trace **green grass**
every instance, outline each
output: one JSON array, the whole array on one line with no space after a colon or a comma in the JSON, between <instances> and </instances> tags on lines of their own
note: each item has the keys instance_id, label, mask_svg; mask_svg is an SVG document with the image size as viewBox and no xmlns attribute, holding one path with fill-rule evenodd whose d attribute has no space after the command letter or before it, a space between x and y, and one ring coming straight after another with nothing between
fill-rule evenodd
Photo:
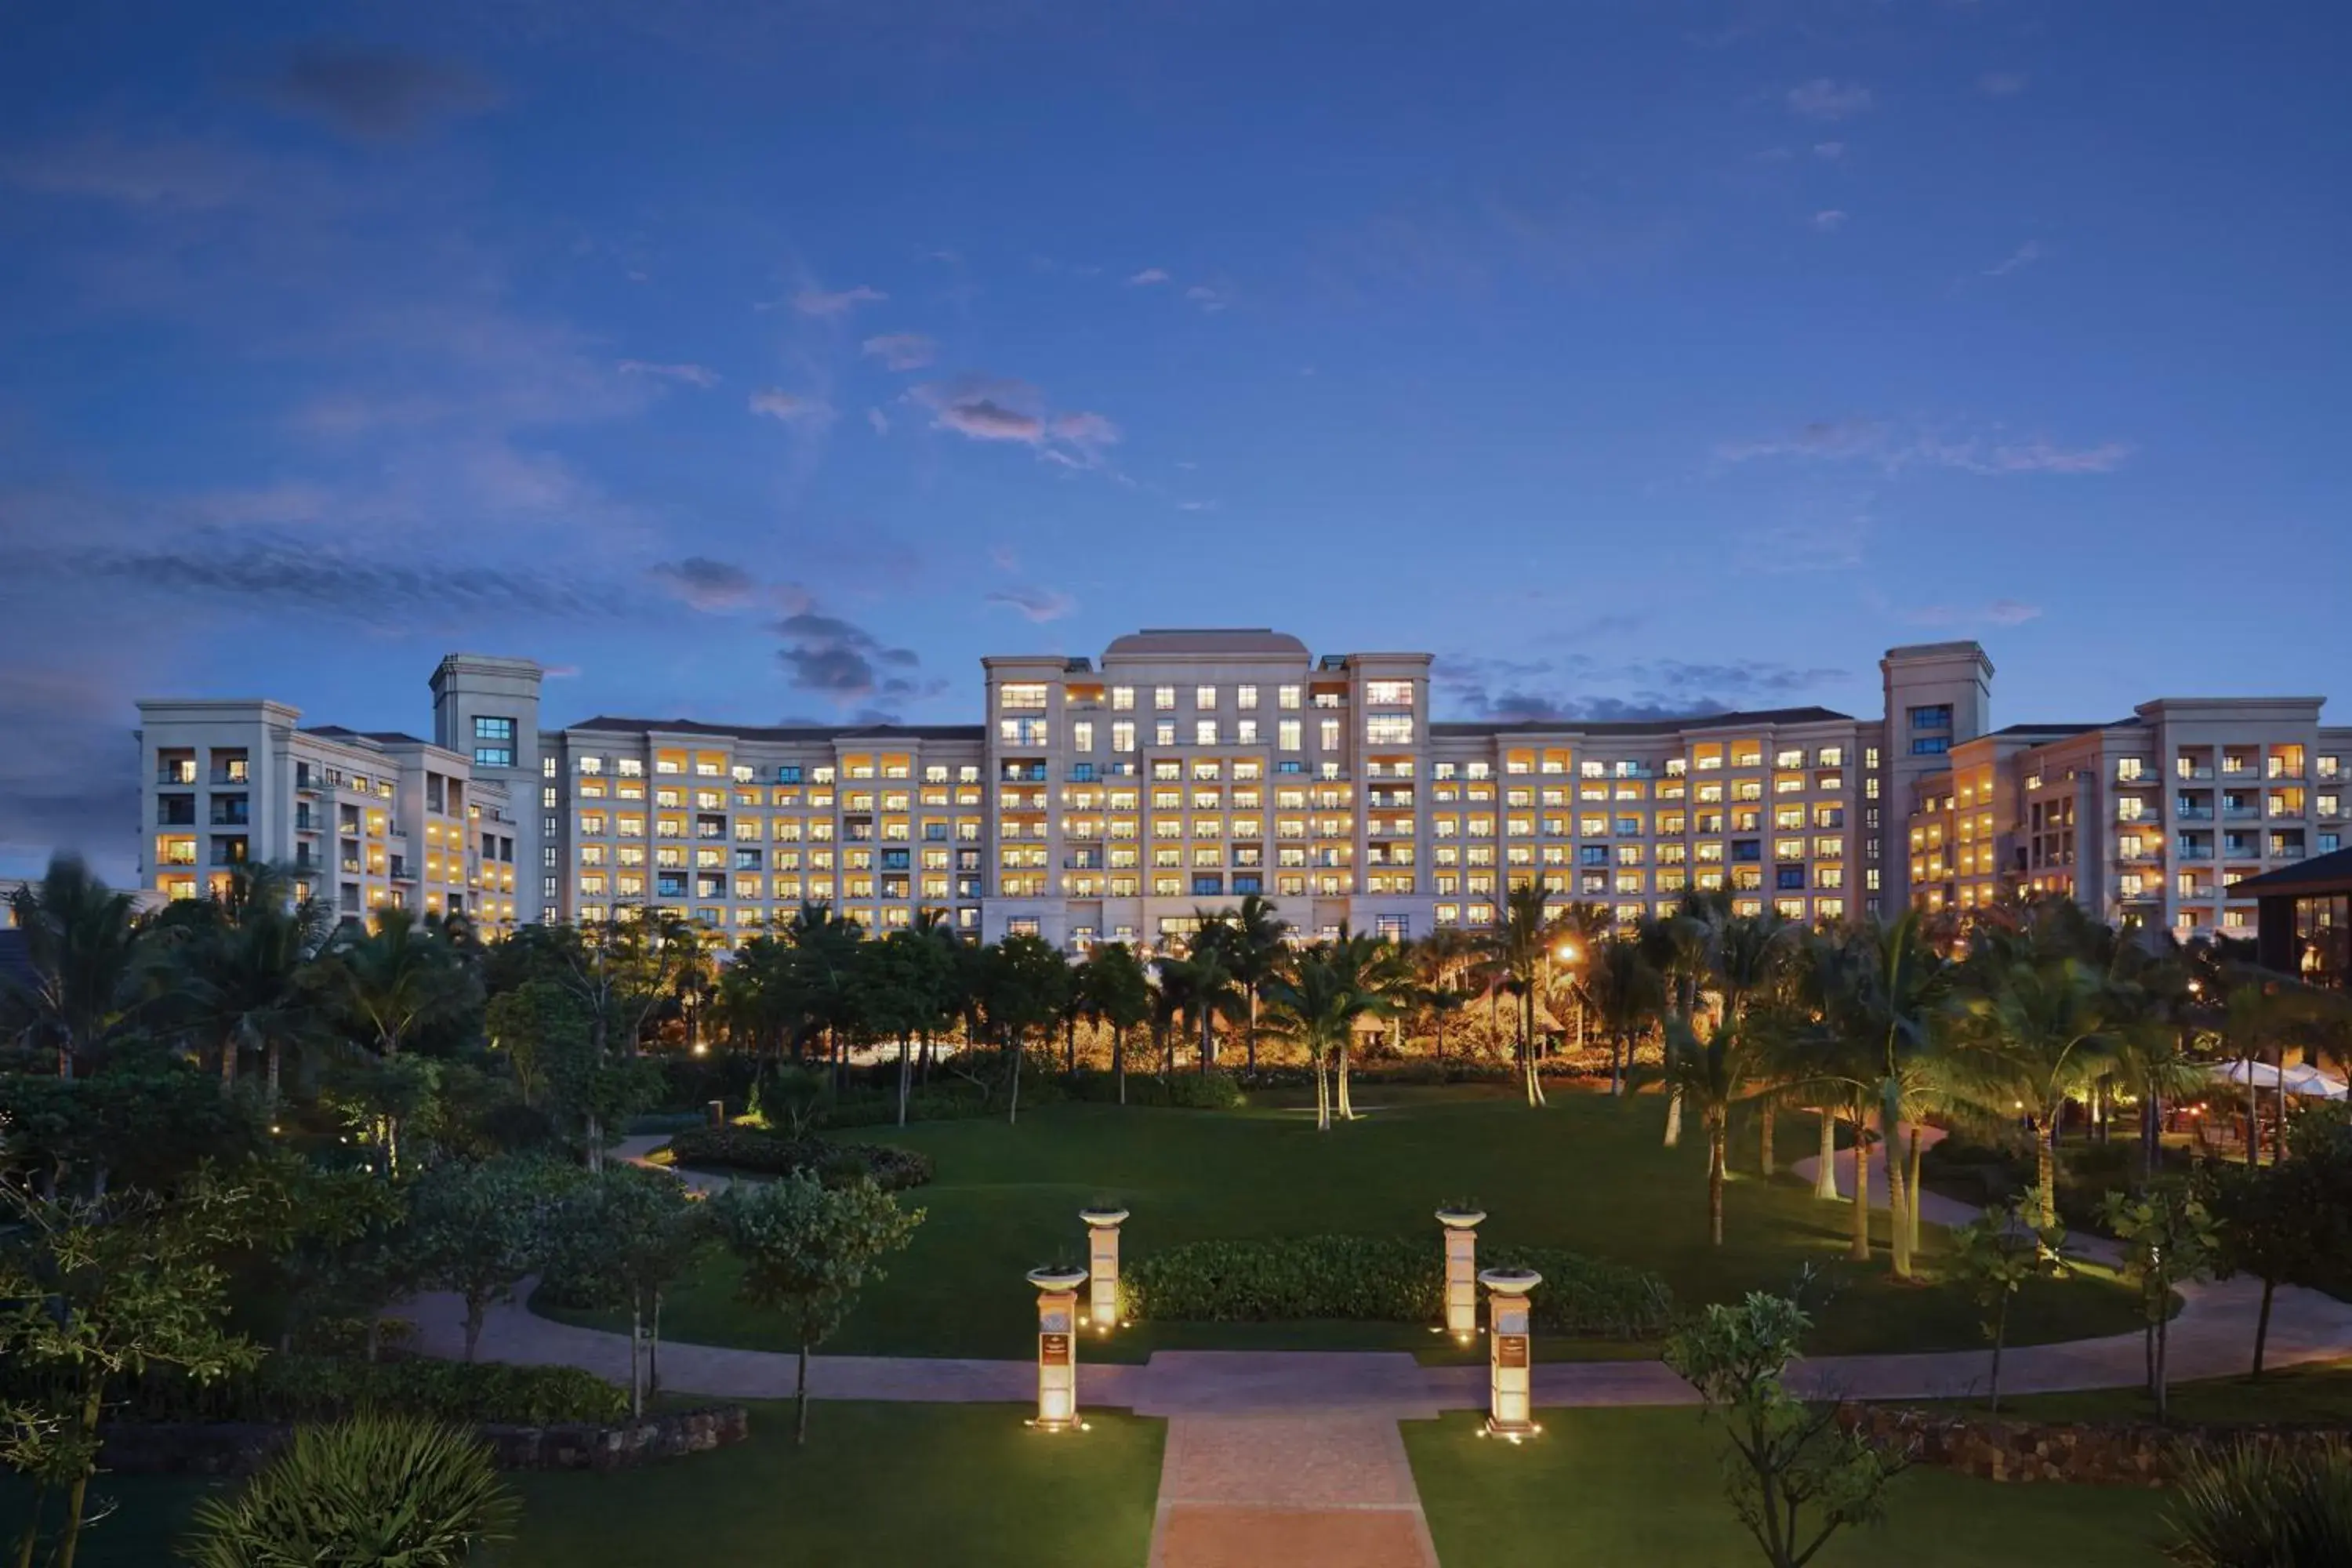
<instances>
[{"instance_id":1,"label":"green grass","mask_svg":"<svg viewBox=\"0 0 2352 1568\"><path fill-rule=\"evenodd\" d=\"M2237 1377L2176 1383L2168 1394L2169 1418L2176 1423L2229 1425L2268 1423L2352 1426L2352 1360L2271 1369L2259 1380ZM2142 1389L2131 1388L2005 1396L2000 1405L2002 1416L2042 1421L2083 1422L2153 1420L2154 1402ZM1985 1401L1940 1402L1934 1407L1984 1411Z\"/></svg>"},{"instance_id":2,"label":"green grass","mask_svg":"<svg viewBox=\"0 0 2352 1568\"><path fill-rule=\"evenodd\" d=\"M1604 1565L1669 1564L1727 1568L1764 1559L1736 1521L1717 1481L1724 1435L1689 1409L1580 1409L1542 1412L1543 1434L1518 1447L1477 1437L1478 1417L1467 1415L1402 1424L1405 1441L1441 1561L1449 1568L1553 1568L1565 1563ZM2038 1484L2003 1485L1920 1468L1899 1477L1890 1489L1885 1523L1841 1533L1814 1561L1818 1568L1899 1563L1902 1568L1971 1568L1994 1563L2020 1568L2160 1568L2156 1546L2163 1493L2149 1490Z\"/></svg>"},{"instance_id":3,"label":"green grass","mask_svg":"<svg viewBox=\"0 0 2352 1568\"><path fill-rule=\"evenodd\" d=\"M1659 1270L1686 1305L1790 1285L1803 1266L1819 1271L1816 1352L1967 1348L1980 1344L1973 1310L1958 1290L1931 1284L1897 1288L1886 1277L1884 1215L1874 1217L1880 1255L1866 1269L1844 1261L1851 1209L1817 1201L1804 1183L1755 1176L1754 1128L1741 1128L1734 1148L1725 1247L1706 1244L1703 1148L1695 1127L1677 1150L1662 1149L1663 1100L1557 1092L1549 1108L1532 1111L1505 1089L1365 1089L1365 1119L1320 1135L1305 1110L1276 1103L1229 1114L1067 1104L1026 1112L1016 1128L993 1119L859 1130L850 1137L903 1142L934 1157L938 1180L905 1196L929 1217L826 1350L840 1352L1022 1357L1034 1349L1034 1300L1020 1276L1036 1264L1084 1257L1079 1208L1108 1197L1132 1209L1122 1240L1129 1257L1192 1239L1314 1234L1421 1235L1439 1246L1432 1211L1440 1201L1474 1197L1491 1212L1484 1235L1497 1242L1559 1246ZM1160 1345L1389 1347L1455 1354L1419 1326L1324 1324L1139 1326L1088 1351L1101 1359L1134 1359ZM2011 1342L2026 1343L2126 1331L2136 1325L2132 1294L2107 1278L2031 1288L2012 1315ZM723 1258L668 1299L663 1331L683 1342L790 1349L777 1324L733 1300L734 1270ZM1814 1148L1803 1121L1788 1119L1779 1145L1784 1161ZM1628 1347L1538 1342L1542 1354L1624 1354ZM1941 1258L1941 1233L1931 1229L1922 1266L1931 1277Z\"/></svg>"},{"instance_id":4,"label":"green grass","mask_svg":"<svg viewBox=\"0 0 2352 1568\"><path fill-rule=\"evenodd\" d=\"M753 1437L742 1446L617 1475L520 1474L510 1478L525 1500L520 1538L484 1559L485 1568L664 1568L676 1563L712 1564L955 1562L961 1568L1088 1568L1145 1562L1154 1512L1165 1425L1108 1412L1090 1415L1091 1431L1050 1436L1027 1430L1015 1406L824 1403L813 1408L810 1446L793 1447L789 1405L753 1405ZM84 1538L83 1568L161 1568L198 1499L219 1483L173 1478L129 1478L99 1483L122 1507ZM22 1506L22 1488L0 1483L0 1520L14 1521Z\"/></svg>"}]
</instances>

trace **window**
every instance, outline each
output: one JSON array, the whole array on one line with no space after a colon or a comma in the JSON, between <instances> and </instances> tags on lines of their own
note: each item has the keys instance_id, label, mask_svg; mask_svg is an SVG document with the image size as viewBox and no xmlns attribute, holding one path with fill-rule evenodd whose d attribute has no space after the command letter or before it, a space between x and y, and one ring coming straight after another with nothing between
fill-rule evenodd
<instances>
[{"instance_id":1,"label":"window","mask_svg":"<svg viewBox=\"0 0 2352 1568\"><path fill-rule=\"evenodd\" d=\"M1909 710L1912 730L1950 729L1952 724L1952 709L1949 704L1915 707Z\"/></svg>"},{"instance_id":2,"label":"window","mask_svg":"<svg viewBox=\"0 0 2352 1568\"><path fill-rule=\"evenodd\" d=\"M1294 719L1283 719L1277 722L1277 749L1286 752L1298 752L1302 746L1302 728L1300 721Z\"/></svg>"},{"instance_id":3,"label":"window","mask_svg":"<svg viewBox=\"0 0 2352 1568\"><path fill-rule=\"evenodd\" d=\"M1092 752L1095 748L1095 726L1091 721L1076 721L1072 723L1072 745L1074 750L1081 752Z\"/></svg>"},{"instance_id":4,"label":"window","mask_svg":"<svg viewBox=\"0 0 2352 1568\"><path fill-rule=\"evenodd\" d=\"M477 745L473 751L473 762L476 766L493 768L511 768L516 764L513 746L493 746Z\"/></svg>"},{"instance_id":5,"label":"window","mask_svg":"<svg viewBox=\"0 0 2352 1568\"><path fill-rule=\"evenodd\" d=\"M1255 711L1258 706L1258 688L1254 684L1242 684L1236 688L1235 708L1241 711Z\"/></svg>"},{"instance_id":6,"label":"window","mask_svg":"<svg viewBox=\"0 0 2352 1568\"><path fill-rule=\"evenodd\" d=\"M1370 705L1391 706L1411 706L1412 700L1412 683L1409 680L1382 679L1367 681L1366 686L1366 702Z\"/></svg>"},{"instance_id":7,"label":"window","mask_svg":"<svg viewBox=\"0 0 2352 1568\"><path fill-rule=\"evenodd\" d=\"M1217 723L1213 718L1195 721L1194 743L1212 747L1217 743Z\"/></svg>"},{"instance_id":8,"label":"window","mask_svg":"<svg viewBox=\"0 0 2352 1568\"><path fill-rule=\"evenodd\" d=\"M1116 711L1132 710L1135 705L1135 690L1131 686L1116 686L1110 689L1111 708Z\"/></svg>"},{"instance_id":9,"label":"window","mask_svg":"<svg viewBox=\"0 0 2352 1568\"><path fill-rule=\"evenodd\" d=\"M1217 704L1217 689L1213 685L1201 685L1196 687L1194 704L1197 711L1213 711Z\"/></svg>"},{"instance_id":10,"label":"window","mask_svg":"<svg viewBox=\"0 0 2352 1568\"><path fill-rule=\"evenodd\" d=\"M1009 710L1044 710L1047 706L1047 687L1042 683L1008 683L1000 688L1000 709Z\"/></svg>"},{"instance_id":11,"label":"window","mask_svg":"<svg viewBox=\"0 0 2352 1568\"><path fill-rule=\"evenodd\" d=\"M1282 685L1277 689L1277 705L1280 710L1296 710L1301 708L1301 687L1295 685Z\"/></svg>"},{"instance_id":12,"label":"window","mask_svg":"<svg viewBox=\"0 0 2352 1568\"><path fill-rule=\"evenodd\" d=\"M1172 710L1176 704L1176 689L1171 684L1154 687L1153 706L1156 710Z\"/></svg>"},{"instance_id":13,"label":"window","mask_svg":"<svg viewBox=\"0 0 2352 1568\"><path fill-rule=\"evenodd\" d=\"M1116 753L1132 753L1136 749L1135 724L1130 721L1119 721L1113 723L1111 729L1111 751Z\"/></svg>"},{"instance_id":14,"label":"window","mask_svg":"<svg viewBox=\"0 0 2352 1568\"><path fill-rule=\"evenodd\" d=\"M1948 736L1927 736L1916 738L1911 742L1910 751L1913 755L1932 755L1948 753L1951 739Z\"/></svg>"},{"instance_id":15,"label":"window","mask_svg":"<svg viewBox=\"0 0 2352 1568\"><path fill-rule=\"evenodd\" d=\"M1176 742L1176 722L1171 720L1155 721L1154 730L1155 745L1161 747L1173 746Z\"/></svg>"},{"instance_id":16,"label":"window","mask_svg":"<svg viewBox=\"0 0 2352 1568\"><path fill-rule=\"evenodd\" d=\"M1413 720L1410 715L1372 715L1366 719L1366 742L1370 745L1386 746L1408 746L1412 743Z\"/></svg>"},{"instance_id":17,"label":"window","mask_svg":"<svg viewBox=\"0 0 2352 1568\"><path fill-rule=\"evenodd\" d=\"M552 778L558 776L558 759L551 753L541 759L542 777Z\"/></svg>"},{"instance_id":18,"label":"window","mask_svg":"<svg viewBox=\"0 0 2352 1568\"><path fill-rule=\"evenodd\" d=\"M478 716L472 726L476 741L511 743L515 739L515 721L510 717Z\"/></svg>"},{"instance_id":19,"label":"window","mask_svg":"<svg viewBox=\"0 0 2352 1568\"><path fill-rule=\"evenodd\" d=\"M1318 748L1326 752L1337 752L1340 747L1340 728L1339 720L1326 719L1318 722Z\"/></svg>"}]
</instances>

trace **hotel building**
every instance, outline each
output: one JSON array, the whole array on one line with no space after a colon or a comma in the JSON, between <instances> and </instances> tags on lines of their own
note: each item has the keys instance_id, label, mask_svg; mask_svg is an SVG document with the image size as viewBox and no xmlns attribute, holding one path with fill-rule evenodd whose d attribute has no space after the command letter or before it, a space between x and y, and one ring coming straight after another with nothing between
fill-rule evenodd
<instances>
[{"instance_id":1,"label":"hotel building","mask_svg":"<svg viewBox=\"0 0 2352 1568\"><path fill-rule=\"evenodd\" d=\"M1508 889L1530 883L1630 920L1701 889L1809 922L1918 906L1970 907L2005 885L2065 890L2098 910L2228 926L2231 905L2170 874L2198 865L2209 882L2330 843L2340 803L2333 786L2352 731L2319 730L2317 699L2158 702L2124 725L1990 728L1991 665L1973 641L1893 648L1882 662L1884 712L1869 719L1807 707L1642 721L1433 722L1427 653L1313 654L1297 638L1266 629L1148 630L1115 639L1098 659L1052 655L984 658L986 721L961 726L761 727L604 716L551 730L539 723L539 666L453 654L434 673L435 741L300 727L294 710L261 701L142 703L147 887L184 897L238 857L312 865L346 914L390 904L469 910L495 922L593 919L629 906L667 908L733 937L822 901L878 931L909 925L923 910L984 941L1028 931L1063 947L1181 937L1200 913L1259 892L1309 934L1350 928L1403 936L1494 924ZM2226 830L2251 800L2251 840ZM2263 788L2231 789L2249 759ZM2193 826L2191 795L2222 831Z\"/></svg>"}]
</instances>

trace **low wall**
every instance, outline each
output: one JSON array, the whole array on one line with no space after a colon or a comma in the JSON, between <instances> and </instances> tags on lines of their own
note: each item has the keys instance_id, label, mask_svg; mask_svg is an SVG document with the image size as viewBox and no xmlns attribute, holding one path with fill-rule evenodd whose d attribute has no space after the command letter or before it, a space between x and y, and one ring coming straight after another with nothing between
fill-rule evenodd
<instances>
[{"instance_id":1,"label":"low wall","mask_svg":"<svg viewBox=\"0 0 2352 1568\"><path fill-rule=\"evenodd\" d=\"M739 1443L749 1437L749 1413L742 1405L724 1405L653 1415L624 1424L485 1425L478 1429L501 1469L613 1471ZM101 1427L100 1469L120 1474L173 1474L243 1476L257 1468L292 1438L292 1424L230 1423L122 1423Z\"/></svg>"},{"instance_id":2,"label":"low wall","mask_svg":"<svg viewBox=\"0 0 2352 1568\"><path fill-rule=\"evenodd\" d=\"M2052 1482L2162 1487L2175 1480L2183 1454L2222 1449L2240 1443L2315 1450L2352 1436L2342 1429L2273 1426L2160 1426L2150 1422L2044 1423L1886 1405L1849 1404L1841 1407L1842 1422L1878 1440L1911 1448L1916 1461L1981 1479L2007 1482Z\"/></svg>"}]
</instances>

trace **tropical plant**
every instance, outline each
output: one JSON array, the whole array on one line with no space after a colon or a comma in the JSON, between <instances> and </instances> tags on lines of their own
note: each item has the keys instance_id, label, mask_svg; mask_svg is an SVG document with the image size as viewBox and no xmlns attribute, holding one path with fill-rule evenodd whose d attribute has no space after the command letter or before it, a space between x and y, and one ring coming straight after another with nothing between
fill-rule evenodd
<instances>
[{"instance_id":1,"label":"tropical plant","mask_svg":"<svg viewBox=\"0 0 2352 1568\"><path fill-rule=\"evenodd\" d=\"M298 899L292 875L263 862L236 867L215 898L197 907L196 918L166 931L162 939L163 1015L216 1045L223 1087L233 1087L241 1053L257 1053L265 1059L265 1104L273 1113L278 1101L283 1055L319 1043L324 1036L322 1011L310 969L333 930L333 916L313 899Z\"/></svg>"},{"instance_id":2,"label":"tropical plant","mask_svg":"<svg viewBox=\"0 0 2352 1568\"><path fill-rule=\"evenodd\" d=\"M2200 1198L2175 1187L2156 1185L2137 1194L2109 1192L2100 1210L2102 1224L2125 1245L2124 1268L2139 1287L2144 1329L2147 1383L2159 1421L2167 1419L2168 1327L2175 1285L2210 1277L2215 1265L2218 1239L2212 1219Z\"/></svg>"},{"instance_id":3,"label":"tropical plant","mask_svg":"<svg viewBox=\"0 0 2352 1568\"><path fill-rule=\"evenodd\" d=\"M1524 1093L1530 1107L1546 1103L1538 1065L1535 1016L1539 975L1550 960L1554 925L1547 902L1547 891L1540 883L1531 880L1510 889L1506 895L1501 919L1489 938L1488 954L1506 978L1507 987L1517 1001L1517 1059L1522 1074Z\"/></svg>"},{"instance_id":4,"label":"tropical plant","mask_svg":"<svg viewBox=\"0 0 2352 1568\"><path fill-rule=\"evenodd\" d=\"M1264 988L1285 963L1287 926L1276 914L1276 906L1259 893L1244 893L1224 923L1227 934L1225 960L1245 999L1247 1010L1244 1037L1245 1066L1254 1072L1257 1067L1258 1024Z\"/></svg>"},{"instance_id":5,"label":"tropical plant","mask_svg":"<svg viewBox=\"0 0 2352 1568\"><path fill-rule=\"evenodd\" d=\"M629 1391L632 1414L642 1415L646 1396L657 1390L661 1313L666 1292L690 1271L711 1239L694 1193L671 1172L616 1163L560 1198L549 1219L548 1268L566 1300L586 1305L625 1307L629 1314L630 1372Z\"/></svg>"},{"instance_id":6,"label":"tropical plant","mask_svg":"<svg viewBox=\"0 0 2352 1568\"><path fill-rule=\"evenodd\" d=\"M320 984L328 1002L375 1052L387 1058L397 1055L426 1028L464 1016L481 1003L480 987L466 963L449 927L440 920L398 908L379 910L371 930L347 924L335 935L322 961Z\"/></svg>"},{"instance_id":7,"label":"tropical plant","mask_svg":"<svg viewBox=\"0 0 2352 1568\"><path fill-rule=\"evenodd\" d=\"M903 1210L892 1196L868 1181L831 1188L810 1177L797 1175L765 1184L736 1184L709 1202L715 1230L743 1268L737 1291L745 1303L782 1314L797 1347L795 1442L806 1442L809 1354L844 1321L865 1284L880 1279L879 1259L904 1247L925 1215Z\"/></svg>"},{"instance_id":8,"label":"tropical plant","mask_svg":"<svg viewBox=\"0 0 2352 1568\"><path fill-rule=\"evenodd\" d=\"M1665 1019L1667 1081L1672 1090L1697 1109L1706 1146L1708 1225L1711 1245L1721 1247L1724 1239L1724 1208L1729 1121L1732 1107L1749 1093L1758 1054L1745 1032L1747 1021L1727 1019L1714 1027L1708 1038L1702 1042L1689 1024L1679 1016Z\"/></svg>"},{"instance_id":9,"label":"tropical plant","mask_svg":"<svg viewBox=\"0 0 2352 1568\"><path fill-rule=\"evenodd\" d=\"M1089 1012L1111 1035L1111 1064L1119 1104L1127 1101L1127 1044L1131 1032L1150 1020L1154 1001L1148 973L1131 948L1122 942L1112 942L1094 949L1080 971L1077 983ZM1255 1023L1253 1017L1251 1050L1255 1056Z\"/></svg>"},{"instance_id":10,"label":"tropical plant","mask_svg":"<svg viewBox=\"0 0 2352 1568\"><path fill-rule=\"evenodd\" d=\"M2191 1451L2173 1486L2162 1550L2169 1560L2187 1568L2297 1568L2301 1565L2352 1563L2352 1449L2335 1442L2315 1451L2248 1437L2217 1453Z\"/></svg>"},{"instance_id":11,"label":"tropical plant","mask_svg":"<svg viewBox=\"0 0 2352 1568\"><path fill-rule=\"evenodd\" d=\"M1037 936L1015 933L987 950L982 978L983 1005L992 1026L1001 1037L1008 1089L1008 1124L1017 1122L1022 1062L1033 1034L1049 1029L1059 1016L1074 984L1072 967L1060 953Z\"/></svg>"},{"instance_id":12,"label":"tropical plant","mask_svg":"<svg viewBox=\"0 0 2352 1568\"><path fill-rule=\"evenodd\" d=\"M1661 1019L1664 997L1658 977L1638 942L1622 937L1603 940L1587 950L1581 983L1592 1012L1612 1046L1611 1095L1622 1096L1636 1040Z\"/></svg>"},{"instance_id":13,"label":"tropical plant","mask_svg":"<svg viewBox=\"0 0 2352 1568\"><path fill-rule=\"evenodd\" d=\"M2044 1226L2055 1223L2056 1142L2066 1101L2084 1095L2113 1067L2120 1050L2107 1008L2108 988L2100 975L2072 956L2009 963L1982 976L1964 1005L1969 1020L1968 1061L1978 1096L1997 1110L2021 1101L2033 1112L2036 1128L2036 1189L2044 1206L2036 1222Z\"/></svg>"},{"instance_id":14,"label":"tropical plant","mask_svg":"<svg viewBox=\"0 0 2352 1568\"><path fill-rule=\"evenodd\" d=\"M1233 940L1229 925L1219 916L1202 914L1181 958L1162 958L1159 967L1163 990L1192 1020L1198 1038L1197 1068L1204 1073L1214 1067L1216 1054L1215 1023L1220 1016L1231 1020L1243 1012L1245 1003L1232 956Z\"/></svg>"},{"instance_id":15,"label":"tropical plant","mask_svg":"<svg viewBox=\"0 0 2352 1568\"><path fill-rule=\"evenodd\" d=\"M2008 1316L2015 1297L2032 1279L2063 1273L2067 1266L2063 1253L2064 1233L2061 1226L2042 1223L2040 1194L2029 1190L2004 1205L1986 1208L1976 1219L1952 1230L1956 1273L1979 1310L1980 1327L1991 1347L1989 1394L1992 1413L1998 1414L2000 1375Z\"/></svg>"},{"instance_id":16,"label":"tropical plant","mask_svg":"<svg viewBox=\"0 0 2352 1568\"><path fill-rule=\"evenodd\" d=\"M245 1482L235 1495L199 1501L183 1556L196 1568L358 1568L362 1564L420 1568L451 1568L478 1559L478 1547L511 1537L520 1503L498 1475L489 1447L463 1428L416 1416L370 1413L328 1425L299 1427L289 1447Z\"/></svg>"},{"instance_id":17,"label":"tropical plant","mask_svg":"<svg viewBox=\"0 0 2352 1568\"><path fill-rule=\"evenodd\" d=\"M473 1362L489 1304L512 1300L516 1286L547 1264L552 1239L551 1213L579 1172L547 1161L510 1156L475 1164L453 1162L436 1166L418 1179L411 1193L408 1237L415 1274L424 1288L451 1291L464 1306L464 1361Z\"/></svg>"},{"instance_id":18,"label":"tropical plant","mask_svg":"<svg viewBox=\"0 0 2352 1568\"><path fill-rule=\"evenodd\" d=\"M23 933L25 973L0 975L0 1030L16 1043L53 1054L59 1078L69 1079L115 1044L135 1036L140 1025L139 968L142 929L130 896L113 891L92 875L78 857L61 854L52 859L42 880L18 888L11 896L11 923Z\"/></svg>"},{"instance_id":19,"label":"tropical plant","mask_svg":"<svg viewBox=\"0 0 2352 1568\"><path fill-rule=\"evenodd\" d=\"M1785 1373L1811 1321L1797 1301L1758 1292L1735 1304L1710 1304L1669 1339L1664 1360L1700 1393L1706 1417L1724 1424L1731 1446L1724 1464L1725 1487L1735 1513L1772 1568L1803 1568L1841 1529L1880 1519L1887 1483L1908 1464L1908 1456L1875 1443L1843 1424L1833 1403L1804 1403L1786 1388Z\"/></svg>"}]
</instances>

